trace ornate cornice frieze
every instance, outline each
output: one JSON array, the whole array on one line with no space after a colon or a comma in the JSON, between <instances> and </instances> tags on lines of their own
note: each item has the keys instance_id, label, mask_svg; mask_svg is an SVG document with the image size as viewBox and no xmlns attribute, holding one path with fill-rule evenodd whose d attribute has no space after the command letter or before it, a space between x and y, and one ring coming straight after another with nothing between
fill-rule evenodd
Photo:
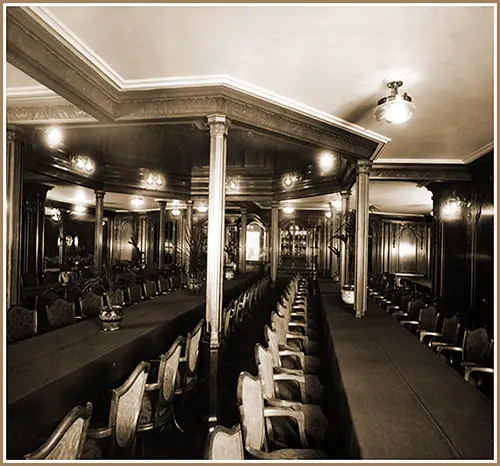
<instances>
[{"instance_id":1,"label":"ornate cornice frieze","mask_svg":"<svg viewBox=\"0 0 500 466\"><path fill-rule=\"evenodd\" d=\"M383 164L381 163L372 165L370 172L370 179L375 180L398 180L422 182L429 182L468 181L472 178L466 166L462 165L427 165L417 164L413 165L409 164Z\"/></svg>"},{"instance_id":2,"label":"ornate cornice frieze","mask_svg":"<svg viewBox=\"0 0 500 466\"><path fill-rule=\"evenodd\" d=\"M95 122L96 120L87 113L74 105L69 104L57 105L29 106L8 106L6 110L7 123L20 124L36 124L60 122Z\"/></svg>"}]
</instances>

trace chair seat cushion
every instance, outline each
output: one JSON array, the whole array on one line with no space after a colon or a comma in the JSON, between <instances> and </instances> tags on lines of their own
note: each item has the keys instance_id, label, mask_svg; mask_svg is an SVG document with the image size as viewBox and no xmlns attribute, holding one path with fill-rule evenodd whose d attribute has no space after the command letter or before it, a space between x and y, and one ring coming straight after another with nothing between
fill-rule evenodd
<instances>
[{"instance_id":1,"label":"chair seat cushion","mask_svg":"<svg viewBox=\"0 0 500 466\"><path fill-rule=\"evenodd\" d=\"M305 354L310 355L317 355L319 352L319 345L316 341L309 339L306 344L305 347ZM300 344L295 341L291 340L287 340L287 345L295 349L300 350Z\"/></svg>"},{"instance_id":2,"label":"chair seat cushion","mask_svg":"<svg viewBox=\"0 0 500 466\"><path fill-rule=\"evenodd\" d=\"M321 361L316 356L305 355L305 374L318 374L321 369ZM295 357L284 357L281 359L281 363L284 368L293 369L297 369L299 368Z\"/></svg>"},{"instance_id":3,"label":"chair seat cushion","mask_svg":"<svg viewBox=\"0 0 500 466\"><path fill-rule=\"evenodd\" d=\"M323 392L323 386L316 375L309 374L305 374L305 389L308 400L306 401L309 403L316 404L320 403ZM279 397L286 400L300 401L300 390L297 383L290 381L280 381L277 386L279 391Z\"/></svg>"},{"instance_id":4,"label":"chair seat cushion","mask_svg":"<svg viewBox=\"0 0 500 466\"><path fill-rule=\"evenodd\" d=\"M324 445L325 433L328 427L328 421L322 411L320 406L312 404L301 404L301 408L304 413L305 424L305 428L307 439L311 447L316 448L320 448ZM282 417L278 417L272 419L273 435L275 440L290 447L295 447L300 445L296 423L293 419Z\"/></svg>"}]
</instances>

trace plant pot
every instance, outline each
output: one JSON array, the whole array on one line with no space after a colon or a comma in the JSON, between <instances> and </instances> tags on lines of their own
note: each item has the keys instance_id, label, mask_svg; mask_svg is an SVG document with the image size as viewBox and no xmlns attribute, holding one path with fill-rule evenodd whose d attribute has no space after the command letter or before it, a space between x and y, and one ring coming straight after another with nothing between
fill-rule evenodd
<instances>
[{"instance_id":1,"label":"plant pot","mask_svg":"<svg viewBox=\"0 0 500 466\"><path fill-rule=\"evenodd\" d=\"M189 291L193 293L199 294L201 290L202 286L202 284L201 280L195 277L189 277L188 280L188 284L187 286Z\"/></svg>"},{"instance_id":2,"label":"plant pot","mask_svg":"<svg viewBox=\"0 0 500 466\"><path fill-rule=\"evenodd\" d=\"M111 332L116 331L120 329L123 316L123 311L121 306L115 306L107 307L103 308L99 313L99 318L101 325L101 329L106 332Z\"/></svg>"},{"instance_id":3,"label":"plant pot","mask_svg":"<svg viewBox=\"0 0 500 466\"><path fill-rule=\"evenodd\" d=\"M354 286L350 285L345 285L341 291L341 298L344 303L352 305L354 304L354 296L355 298L354 292L355 294Z\"/></svg>"}]
</instances>

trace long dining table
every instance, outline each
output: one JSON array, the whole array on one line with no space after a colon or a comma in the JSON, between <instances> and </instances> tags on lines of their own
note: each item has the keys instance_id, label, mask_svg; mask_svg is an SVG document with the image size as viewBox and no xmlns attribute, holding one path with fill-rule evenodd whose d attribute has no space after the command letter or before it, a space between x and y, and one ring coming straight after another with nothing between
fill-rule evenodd
<instances>
[{"instance_id":1,"label":"long dining table","mask_svg":"<svg viewBox=\"0 0 500 466\"><path fill-rule=\"evenodd\" d=\"M124 308L124 316L120 331L102 332L98 318L86 320L7 346L6 365L7 411L7 458L15 459L38 447L41 439L47 437L73 406L93 399L122 380L128 375L139 362L166 350L178 335L185 335L205 314L205 292L196 295L180 290ZM225 304L248 286L254 276L248 275L224 282L224 298Z\"/></svg>"}]
</instances>

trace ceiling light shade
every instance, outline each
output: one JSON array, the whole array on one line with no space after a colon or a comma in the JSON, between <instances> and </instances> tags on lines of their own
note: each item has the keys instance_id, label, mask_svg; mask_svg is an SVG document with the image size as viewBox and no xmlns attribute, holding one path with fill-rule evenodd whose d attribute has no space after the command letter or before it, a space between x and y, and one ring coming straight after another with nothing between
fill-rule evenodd
<instances>
[{"instance_id":1,"label":"ceiling light shade","mask_svg":"<svg viewBox=\"0 0 500 466\"><path fill-rule=\"evenodd\" d=\"M140 207L144 205L144 199L140 197L135 197L129 202L135 207Z\"/></svg>"},{"instance_id":2,"label":"ceiling light shade","mask_svg":"<svg viewBox=\"0 0 500 466\"><path fill-rule=\"evenodd\" d=\"M206 213L208 210L208 206L204 205L206 204L201 204L196 207L196 210L200 213Z\"/></svg>"},{"instance_id":3,"label":"ceiling light shade","mask_svg":"<svg viewBox=\"0 0 500 466\"><path fill-rule=\"evenodd\" d=\"M319 162L319 166L322 172L327 172L331 170L332 170L334 162L334 155L329 152L324 152L320 155Z\"/></svg>"},{"instance_id":4,"label":"ceiling light shade","mask_svg":"<svg viewBox=\"0 0 500 466\"><path fill-rule=\"evenodd\" d=\"M285 214L290 214L294 212L296 210L291 206L284 206L286 207L282 207L284 208L282 209Z\"/></svg>"},{"instance_id":5,"label":"ceiling light shade","mask_svg":"<svg viewBox=\"0 0 500 466\"><path fill-rule=\"evenodd\" d=\"M78 213L82 213L86 212L87 209L86 206L80 205L75 205L74 208L74 212Z\"/></svg>"},{"instance_id":6,"label":"ceiling light shade","mask_svg":"<svg viewBox=\"0 0 500 466\"><path fill-rule=\"evenodd\" d=\"M95 168L94 162L87 156L85 155L75 155L71 157L71 162L75 168L79 171L84 172L89 174L93 172Z\"/></svg>"},{"instance_id":7,"label":"ceiling light shade","mask_svg":"<svg viewBox=\"0 0 500 466\"><path fill-rule=\"evenodd\" d=\"M334 209L339 210L341 209L342 205L342 201L338 199L337 199L333 201L332 200L331 204Z\"/></svg>"},{"instance_id":8,"label":"ceiling light shade","mask_svg":"<svg viewBox=\"0 0 500 466\"><path fill-rule=\"evenodd\" d=\"M151 174L149 174L146 179L146 183L150 185L154 184L154 176Z\"/></svg>"},{"instance_id":9,"label":"ceiling light shade","mask_svg":"<svg viewBox=\"0 0 500 466\"><path fill-rule=\"evenodd\" d=\"M374 115L377 120L382 123L393 123L398 124L406 122L412 117L415 110L415 106L412 102L411 97L406 93L402 94L398 94L398 88L403 85L403 81L392 81L386 84L391 91L391 95L383 98L378 101L378 105L374 111Z\"/></svg>"},{"instance_id":10,"label":"ceiling light shade","mask_svg":"<svg viewBox=\"0 0 500 466\"><path fill-rule=\"evenodd\" d=\"M288 187L292 185L293 181L291 177L289 176L287 176L284 180L284 185Z\"/></svg>"},{"instance_id":11,"label":"ceiling light shade","mask_svg":"<svg viewBox=\"0 0 500 466\"><path fill-rule=\"evenodd\" d=\"M62 142L63 137L61 129L56 127L54 127L47 130L45 135L47 144L52 147L59 146Z\"/></svg>"},{"instance_id":12,"label":"ceiling light shade","mask_svg":"<svg viewBox=\"0 0 500 466\"><path fill-rule=\"evenodd\" d=\"M181 212L179 209L172 209L171 212L172 215L174 216L178 216L182 213Z\"/></svg>"},{"instance_id":13,"label":"ceiling light shade","mask_svg":"<svg viewBox=\"0 0 500 466\"><path fill-rule=\"evenodd\" d=\"M226 185L228 190L233 191L235 191L236 190L238 186L236 181L233 179L229 179L231 180L228 180Z\"/></svg>"}]
</instances>

